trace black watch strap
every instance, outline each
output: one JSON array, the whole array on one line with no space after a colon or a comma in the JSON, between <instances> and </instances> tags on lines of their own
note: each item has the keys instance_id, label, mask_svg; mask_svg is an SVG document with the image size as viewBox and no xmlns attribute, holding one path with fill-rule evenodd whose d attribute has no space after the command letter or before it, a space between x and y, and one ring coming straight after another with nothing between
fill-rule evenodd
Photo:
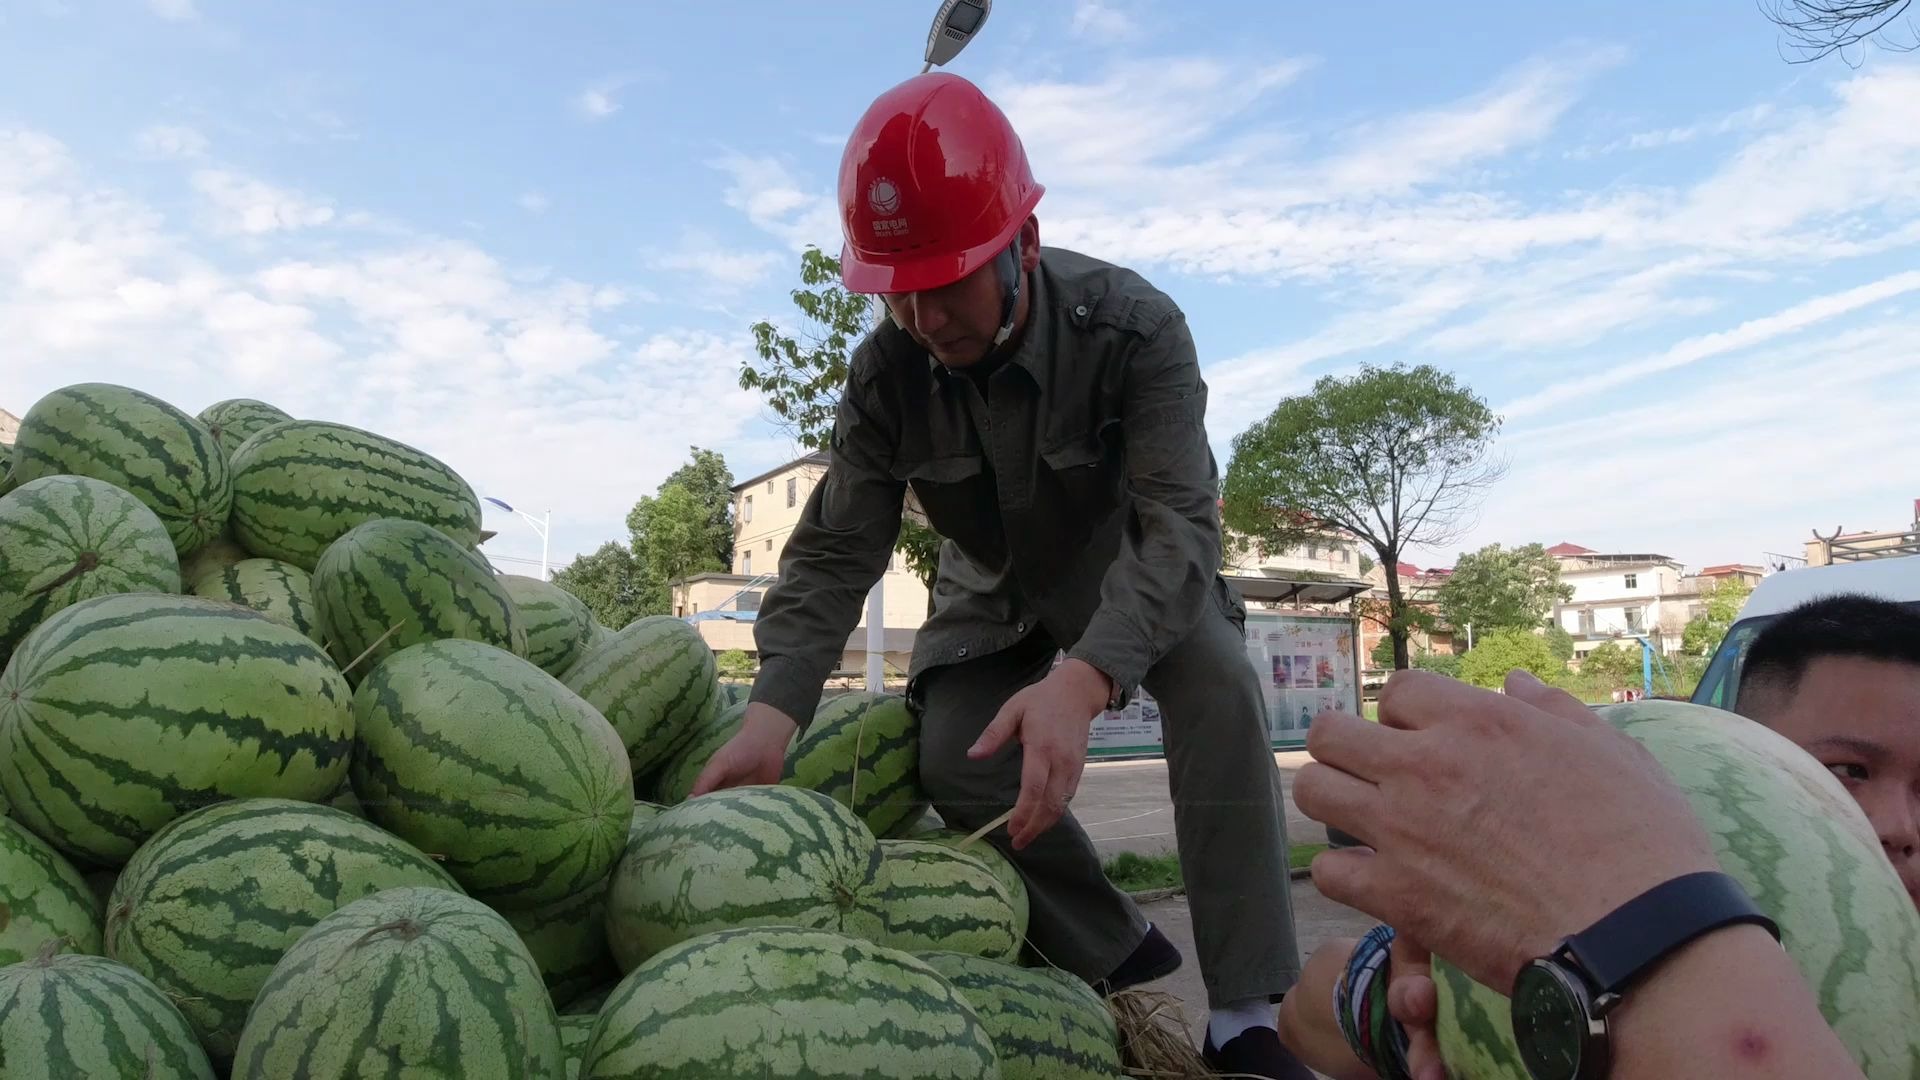
<instances>
[{"instance_id":1,"label":"black watch strap","mask_svg":"<svg viewBox=\"0 0 1920 1080\"><path fill-rule=\"evenodd\" d=\"M1739 882L1722 872L1709 871L1688 874L1668 880L1620 906L1587 929L1564 940L1560 951L1573 958L1599 994L1619 994L1626 984L1696 938L1729 925L1748 923L1763 926L1777 941L1781 934L1775 922L1760 910Z\"/></svg>"}]
</instances>

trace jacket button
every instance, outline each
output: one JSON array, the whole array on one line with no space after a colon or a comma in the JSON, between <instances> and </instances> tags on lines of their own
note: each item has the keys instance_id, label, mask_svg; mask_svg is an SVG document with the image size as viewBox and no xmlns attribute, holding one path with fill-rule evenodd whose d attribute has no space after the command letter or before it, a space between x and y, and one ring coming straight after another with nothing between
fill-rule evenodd
<instances>
[{"instance_id":1,"label":"jacket button","mask_svg":"<svg viewBox=\"0 0 1920 1080\"><path fill-rule=\"evenodd\" d=\"M1027 624L1024 622L1016 623L1016 632L1023 634L1027 631Z\"/></svg>"},{"instance_id":2,"label":"jacket button","mask_svg":"<svg viewBox=\"0 0 1920 1080\"><path fill-rule=\"evenodd\" d=\"M965 646L961 646L956 651L956 656L963 658L968 655L968 648Z\"/></svg>"},{"instance_id":3,"label":"jacket button","mask_svg":"<svg viewBox=\"0 0 1920 1080\"><path fill-rule=\"evenodd\" d=\"M1076 316L1084 318L1088 315L1088 308L1084 305L1077 305L1074 310Z\"/></svg>"}]
</instances>

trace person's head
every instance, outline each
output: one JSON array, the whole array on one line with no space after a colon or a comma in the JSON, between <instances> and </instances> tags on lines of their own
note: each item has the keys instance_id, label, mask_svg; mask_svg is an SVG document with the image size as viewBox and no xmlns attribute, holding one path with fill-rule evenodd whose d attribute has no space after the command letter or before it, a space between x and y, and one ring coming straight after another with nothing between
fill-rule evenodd
<instances>
[{"instance_id":1,"label":"person's head","mask_svg":"<svg viewBox=\"0 0 1920 1080\"><path fill-rule=\"evenodd\" d=\"M851 292L882 295L893 320L944 365L957 368L977 363L1013 335L1026 314L1023 282L1040 259L1038 224L1033 212L1044 190L1033 178L1022 143L1001 110L967 80L943 72L914 77L882 94L862 115L846 145L839 174L838 203L844 242L841 258L842 281Z\"/></svg>"},{"instance_id":2,"label":"person's head","mask_svg":"<svg viewBox=\"0 0 1920 1080\"><path fill-rule=\"evenodd\" d=\"M1785 613L1757 634L1746 655L1736 698L1738 711L1789 738L1831 769L1861 805L1908 889L1920 905L1920 612L1896 603L1861 595L1840 595L1811 601Z\"/></svg>"}]
</instances>

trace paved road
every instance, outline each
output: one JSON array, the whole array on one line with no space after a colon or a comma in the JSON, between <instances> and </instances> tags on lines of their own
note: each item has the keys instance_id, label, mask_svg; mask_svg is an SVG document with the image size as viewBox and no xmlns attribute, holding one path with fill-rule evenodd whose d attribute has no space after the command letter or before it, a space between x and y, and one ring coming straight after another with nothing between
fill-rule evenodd
<instances>
[{"instance_id":1,"label":"paved road","mask_svg":"<svg viewBox=\"0 0 1920 1080\"><path fill-rule=\"evenodd\" d=\"M1074 802L1075 812L1105 857L1128 850L1146 854L1175 850L1172 810L1167 792L1165 763L1155 760L1135 762L1090 762ZM1192 941L1192 927L1186 899L1182 896L1147 905L1147 915L1180 946L1188 961L1179 972L1154 987L1180 998L1195 1037L1199 1038L1207 1013L1205 994ZM1373 924L1368 916L1322 897L1308 880L1293 884L1292 898L1296 929L1304 958L1329 938L1357 936ZM1288 831L1290 842L1325 843L1325 828L1300 814L1291 801L1292 774L1309 759L1302 751L1275 754L1288 796Z\"/></svg>"}]
</instances>

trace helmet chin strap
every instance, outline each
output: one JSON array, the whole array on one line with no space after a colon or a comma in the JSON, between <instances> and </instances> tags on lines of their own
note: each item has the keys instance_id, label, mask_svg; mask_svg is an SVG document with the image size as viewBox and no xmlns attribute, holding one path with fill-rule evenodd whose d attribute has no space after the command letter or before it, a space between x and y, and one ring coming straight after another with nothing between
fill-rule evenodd
<instances>
[{"instance_id":1,"label":"helmet chin strap","mask_svg":"<svg viewBox=\"0 0 1920 1080\"><path fill-rule=\"evenodd\" d=\"M1001 324L993 340L993 348L997 349L1010 339L1015 327L1017 305L1022 278L1020 237L1016 235L1011 244L996 257L995 262L997 272L1003 286L1004 296Z\"/></svg>"}]
</instances>

